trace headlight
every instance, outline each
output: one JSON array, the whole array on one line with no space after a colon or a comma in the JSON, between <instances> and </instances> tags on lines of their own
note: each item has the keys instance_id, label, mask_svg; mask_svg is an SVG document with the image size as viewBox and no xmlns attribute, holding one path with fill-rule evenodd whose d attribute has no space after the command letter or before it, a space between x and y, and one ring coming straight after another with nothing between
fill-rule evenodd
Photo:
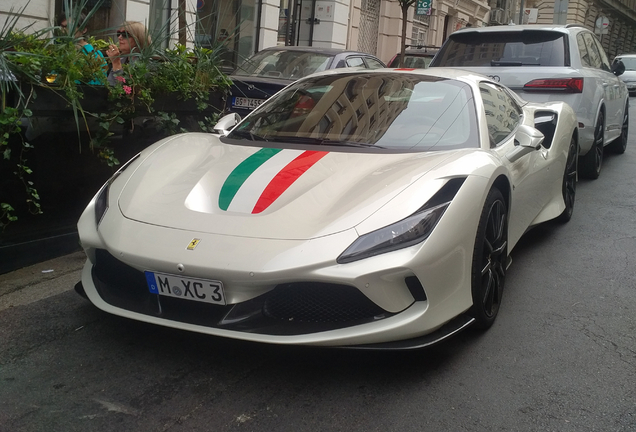
<instances>
[{"instance_id":1,"label":"headlight","mask_svg":"<svg viewBox=\"0 0 636 432\"><path fill-rule=\"evenodd\" d=\"M337 263L342 264L351 262L415 245L428 238L464 182L466 178L453 178L448 181L422 208L412 215L393 224L361 236L348 247L337 259Z\"/></svg>"},{"instance_id":2,"label":"headlight","mask_svg":"<svg viewBox=\"0 0 636 432\"><path fill-rule=\"evenodd\" d=\"M95 202L95 218L96 226L98 227L104 215L107 210L109 205L108 198L108 192L110 184L110 180L105 184L104 184L98 193Z\"/></svg>"},{"instance_id":3,"label":"headlight","mask_svg":"<svg viewBox=\"0 0 636 432\"><path fill-rule=\"evenodd\" d=\"M429 236L450 203L448 202L437 206L424 210L396 223L367 234L360 237L338 257L337 262L341 264L347 263L388 252L408 247L423 241Z\"/></svg>"},{"instance_id":4,"label":"headlight","mask_svg":"<svg viewBox=\"0 0 636 432\"><path fill-rule=\"evenodd\" d=\"M95 204L95 218L96 226L98 227L105 214L109 207L109 187L122 172L135 160L139 157L139 153L127 162L118 170L114 173L112 177L104 184L98 193L96 197Z\"/></svg>"}]
</instances>

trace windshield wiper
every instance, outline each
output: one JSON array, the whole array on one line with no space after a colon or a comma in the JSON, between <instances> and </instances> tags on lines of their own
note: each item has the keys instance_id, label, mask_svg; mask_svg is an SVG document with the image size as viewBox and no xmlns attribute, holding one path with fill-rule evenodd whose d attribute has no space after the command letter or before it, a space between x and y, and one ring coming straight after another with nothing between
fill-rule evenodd
<instances>
[{"instance_id":1,"label":"windshield wiper","mask_svg":"<svg viewBox=\"0 0 636 432\"><path fill-rule=\"evenodd\" d=\"M301 144L310 144L319 145L323 143L323 139L307 137L287 136L289 137L273 137L271 141L278 142L298 143Z\"/></svg>"},{"instance_id":2,"label":"windshield wiper","mask_svg":"<svg viewBox=\"0 0 636 432\"><path fill-rule=\"evenodd\" d=\"M324 145L342 146L349 147L368 148L372 148L385 149L385 147L379 146L371 143L357 142L348 141L332 140L326 139L322 141Z\"/></svg>"},{"instance_id":3,"label":"windshield wiper","mask_svg":"<svg viewBox=\"0 0 636 432\"><path fill-rule=\"evenodd\" d=\"M381 149L385 148L374 144L348 141L335 140L318 138L306 137L301 137L291 136L289 137L280 137L270 139L276 142L283 142L305 144L323 145L342 146L346 147L369 148L373 147Z\"/></svg>"},{"instance_id":4,"label":"windshield wiper","mask_svg":"<svg viewBox=\"0 0 636 432\"><path fill-rule=\"evenodd\" d=\"M247 138L252 140L253 141L269 141L269 140L261 136L257 135L245 130L235 130L230 133L231 136L228 136L228 138Z\"/></svg>"},{"instance_id":5,"label":"windshield wiper","mask_svg":"<svg viewBox=\"0 0 636 432\"><path fill-rule=\"evenodd\" d=\"M523 63L519 61L501 61L491 60L491 66L523 66Z\"/></svg>"}]
</instances>

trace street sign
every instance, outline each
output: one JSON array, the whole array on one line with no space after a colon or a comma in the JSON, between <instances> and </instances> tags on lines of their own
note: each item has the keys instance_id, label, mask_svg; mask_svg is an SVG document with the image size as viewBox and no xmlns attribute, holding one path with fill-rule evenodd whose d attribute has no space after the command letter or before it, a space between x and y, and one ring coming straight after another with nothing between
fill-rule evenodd
<instances>
[{"instance_id":1,"label":"street sign","mask_svg":"<svg viewBox=\"0 0 636 432\"><path fill-rule=\"evenodd\" d=\"M595 23L595 32L598 34L608 34L610 21L609 20L606 16L601 16L599 17L598 17Z\"/></svg>"},{"instance_id":2,"label":"street sign","mask_svg":"<svg viewBox=\"0 0 636 432\"><path fill-rule=\"evenodd\" d=\"M415 14L418 15L431 15L432 0L418 0L416 6Z\"/></svg>"}]
</instances>

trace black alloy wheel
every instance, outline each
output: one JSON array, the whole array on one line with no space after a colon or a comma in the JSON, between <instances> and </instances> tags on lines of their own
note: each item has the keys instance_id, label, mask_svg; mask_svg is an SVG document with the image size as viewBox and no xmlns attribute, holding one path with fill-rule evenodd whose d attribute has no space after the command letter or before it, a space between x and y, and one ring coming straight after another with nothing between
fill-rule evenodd
<instances>
[{"instance_id":1,"label":"black alloy wheel","mask_svg":"<svg viewBox=\"0 0 636 432\"><path fill-rule=\"evenodd\" d=\"M623 154L626 150L628 140L629 118L629 105L627 104L625 108L621 130L621 134L618 138L608 145L609 150L616 154Z\"/></svg>"},{"instance_id":2,"label":"black alloy wheel","mask_svg":"<svg viewBox=\"0 0 636 432\"><path fill-rule=\"evenodd\" d=\"M578 150L578 144L574 135L571 139L563 177L562 188L562 193L565 205L565 208L562 213L558 216L557 221L564 223L569 221L572 217L576 193L577 172Z\"/></svg>"},{"instance_id":3,"label":"black alloy wheel","mask_svg":"<svg viewBox=\"0 0 636 432\"><path fill-rule=\"evenodd\" d=\"M603 155L604 149L603 145L604 137L604 115L602 111L599 114L594 132L594 141L592 146L588 153L581 159L581 173L585 178L592 179L597 179L600 175L603 159Z\"/></svg>"},{"instance_id":4,"label":"black alloy wheel","mask_svg":"<svg viewBox=\"0 0 636 432\"><path fill-rule=\"evenodd\" d=\"M485 330L493 324L498 313L505 283L505 277L508 255L507 251L508 229L508 210L503 196L498 189L494 188L489 192L483 208L477 232L473 256L472 269L472 293L473 305L468 313L475 319L475 326L480 329Z\"/></svg>"}]
</instances>

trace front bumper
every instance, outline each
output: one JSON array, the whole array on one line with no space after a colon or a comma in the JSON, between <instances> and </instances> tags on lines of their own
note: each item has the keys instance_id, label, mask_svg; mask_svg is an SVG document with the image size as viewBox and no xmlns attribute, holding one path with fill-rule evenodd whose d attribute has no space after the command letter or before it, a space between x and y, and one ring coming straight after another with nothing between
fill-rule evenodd
<instances>
[{"instance_id":1,"label":"front bumper","mask_svg":"<svg viewBox=\"0 0 636 432\"><path fill-rule=\"evenodd\" d=\"M429 238L421 244L346 264L336 264L336 257L358 237L354 229L309 240L284 240L248 238L181 230L146 224L124 218L116 207L107 210L97 230L92 200L78 223L81 241L88 258L82 274L82 287L90 301L104 311L135 320L206 334L265 343L331 346L357 346L392 343L432 335L412 343L401 343L401 347L424 346L454 333L470 323L469 318L458 318L472 305L471 286L472 253L479 213L482 203L485 180L466 183ZM227 306L212 305L150 294L144 279L145 270L197 278L223 281ZM186 248L194 237L201 240L195 251ZM291 298L293 305L280 306ZM334 310L338 318L329 317ZM317 309L305 313L304 308Z\"/></svg>"}]
</instances>

